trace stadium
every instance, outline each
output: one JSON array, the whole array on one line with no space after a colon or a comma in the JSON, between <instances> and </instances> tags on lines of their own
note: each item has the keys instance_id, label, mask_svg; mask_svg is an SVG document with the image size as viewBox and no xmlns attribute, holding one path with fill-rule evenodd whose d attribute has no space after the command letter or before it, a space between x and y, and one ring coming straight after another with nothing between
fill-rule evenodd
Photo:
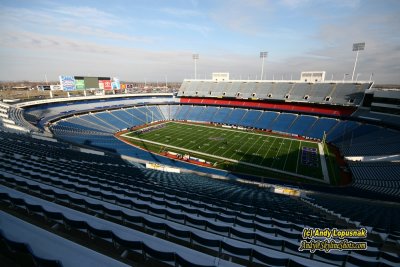
<instances>
[{"instance_id":1,"label":"stadium","mask_svg":"<svg viewBox=\"0 0 400 267\"><path fill-rule=\"evenodd\" d=\"M400 147L399 90L375 88L373 81L344 81L326 80L324 72L304 72L299 80L232 80L227 73L214 73L211 79L185 79L175 93L164 92L132 94L110 77L80 77L60 76L60 83L68 95L27 101L1 102L0 167L1 240L2 262L11 266L161 266L398 266L400 262ZM321 244L328 237L318 233L330 230L331 235L342 230L343 236ZM104 93L89 95L89 87ZM71 94L76 90L82 92L79 97Z\"/></svg>"}]
</instances>

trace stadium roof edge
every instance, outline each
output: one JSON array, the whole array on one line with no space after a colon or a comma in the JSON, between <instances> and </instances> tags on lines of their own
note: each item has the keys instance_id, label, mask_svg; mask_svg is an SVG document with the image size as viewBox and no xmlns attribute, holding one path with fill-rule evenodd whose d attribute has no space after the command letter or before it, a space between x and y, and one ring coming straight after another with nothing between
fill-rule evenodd
<instances>
[{"instance_id":1,"label":"stadium roof edge","mask_svg":"<svg viewBox=\"0 0 400 267\"><path fill-rule=\"evenodd\" d=\"M235 82L246 82L267 83L303 83L307 84L314 83L322 83L327 84L332 83L336 83L341 84L339 83L350 84L358 84L371 83L375 83L372 81L353 81L333 80L328 80L316 82L305 82L298 80L242 80L232 80L232 79L224 81L217 81L210 79L185 79L182 81L187 82L213 82L217 83L220 82L224 83Z\"/></svg>"},{"instance_id":2,"label":"stadium roof edge","mask_svg":"<svg viewBox=\"0 0 400 267\"><path fill-rule=\"evenodd\" d=\"M36 105L51 103L65 102L74 101L86 100L103 99L119 98L134 97L141 97L148 96L146 97L167 96L173 96L173 93L148 93L146 94L128 94L112 95L92 96L80 97L58 98L47 99L30 101L26 102L20 103L15 104L14 107L21 108Z\"/></svg>"}]
</instances>

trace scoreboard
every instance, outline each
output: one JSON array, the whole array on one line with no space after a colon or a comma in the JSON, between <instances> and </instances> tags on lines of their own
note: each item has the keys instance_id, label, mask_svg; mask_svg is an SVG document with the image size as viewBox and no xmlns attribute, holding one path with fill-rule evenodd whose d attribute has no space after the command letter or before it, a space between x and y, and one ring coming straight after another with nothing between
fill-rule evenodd
<instances>
[{"instance_id":1,"label":"scoreboard","mask_svg":"<svg viewBox=\"0 0 400 267\"><path fill-rule=\"evenodd\" d=\"M122 89L121 88L119 80L120 79L108 77L102 77L80 76L59 76L61 88L65 91L83 90L90 89L116 90Z\"/></svg>"}]
</instances>

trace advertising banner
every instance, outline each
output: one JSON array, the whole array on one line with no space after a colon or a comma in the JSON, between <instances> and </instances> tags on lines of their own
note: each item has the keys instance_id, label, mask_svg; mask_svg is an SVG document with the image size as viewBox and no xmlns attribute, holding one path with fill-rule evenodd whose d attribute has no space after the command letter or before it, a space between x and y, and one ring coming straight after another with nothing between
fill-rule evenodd
<instances>
[{"instance_id":1,"label":"advertising banner","mask_svg":"<svg viewBox=\"0 0 400 267\"><path fill-rule=\"evenodd\" d=\"M85 89L94 89L98 88L98 79L99 81L98 77L84 77L84 81Z\"/></svg>"},{"instance_id":2,"label":"advertising banner","mask_svg":"<svg viewBox=\"0 0 400 267\"><path fill-rule=\"evenodd\" d=\"M77 90L84 90L85 88L85 84L84 80L78 79L80 80L76 79L75 82L75 86Z\"/></svg>"},{"instance_id":3,"label":"advertising banner","mask_svg":"<svg viewBox=\"0 0 400 267\"><path fill-rule=\"evenodd\" d=\"M104 85L103 80L99 80L98 82L99 86L99 89L103 89L104 91Z\"/></svg>"},{"instance_id":4,"label":"advertising banner","mask_svg":"<svg viewBox=\"0 0 400 267\"><path fill-rule=\"evenodd\" d=\"M75 86L75 81L74 76L59 76L60 82L61 87L63 91L72 91L76 89Z\"/></svg>"},{"instance_id":5,"label":"advertising banner","mask_svg":"<svg viewBox=\"0 0 400 267\"><path fill-rule=\"evenodd\" d=\"M115 82L110 83L112 84L112 89L115 90L120 90L120 84Z\"/></svg>"},{"instance_id":6,"label":"advertising banner","mask_svg":"<svg viewBox=\"0 0 400 267\"><path fill-rule=\"evenodd\" d=\"M101 83L103 84L103 88L102 89L106 90L110 90L112 89L111 82L110 80L99 80L99 86L101 89L100 85Z\"/></svg>"},{"instance_id":7,"label":"advertising banner","mask_svg":"<svg viewBox=\"0 0 400 267\"><path fill-rule=\"evenodd\" d=\"M120 84L120 82L118 78L114 77L113 80L112 85L112 89L115 90L119 90L121 89Z\"/></svg>"}]
</instances>

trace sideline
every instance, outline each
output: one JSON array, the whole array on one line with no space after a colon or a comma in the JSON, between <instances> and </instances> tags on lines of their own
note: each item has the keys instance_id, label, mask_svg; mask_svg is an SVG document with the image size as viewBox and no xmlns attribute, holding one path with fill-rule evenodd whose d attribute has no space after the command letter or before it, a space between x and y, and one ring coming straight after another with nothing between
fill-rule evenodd
<instances>
[{"instance_id":1,"label":"sideline","mask_svg":"<svg viewBox=\"0 0 400 267\"><path fill-rule=\"evenodd\" d=\"M321 166L322 170L324 179L325 182L329 183L330 179L329 178L329 173L327 168L326 159L324 152L324 149L323 144L319 143L318 144L319 151Z\"/></svg>"},{"instance_id":2,"label":"sideline","mask_svg":"<svg viewBox=\"0 0 400 267\"><path fill-rule=\"evenodd\" d=\"M315 178L307 176L289 172L276 169L263 166L245 162L243 162L236 160L228 158L213 155L197 151L174 146L157 142L129 136L126 135L129 133L125 133L121 135L121 136L125 138L149 143L158 145L172 148L193 153L223 160L228 161L235 163L238 163L249 166L268 170L280 173L298 177L310 180L319 182L328 183L329 185L329 179L328 177L328 181Z\"/></svg>"}]
</instances>

